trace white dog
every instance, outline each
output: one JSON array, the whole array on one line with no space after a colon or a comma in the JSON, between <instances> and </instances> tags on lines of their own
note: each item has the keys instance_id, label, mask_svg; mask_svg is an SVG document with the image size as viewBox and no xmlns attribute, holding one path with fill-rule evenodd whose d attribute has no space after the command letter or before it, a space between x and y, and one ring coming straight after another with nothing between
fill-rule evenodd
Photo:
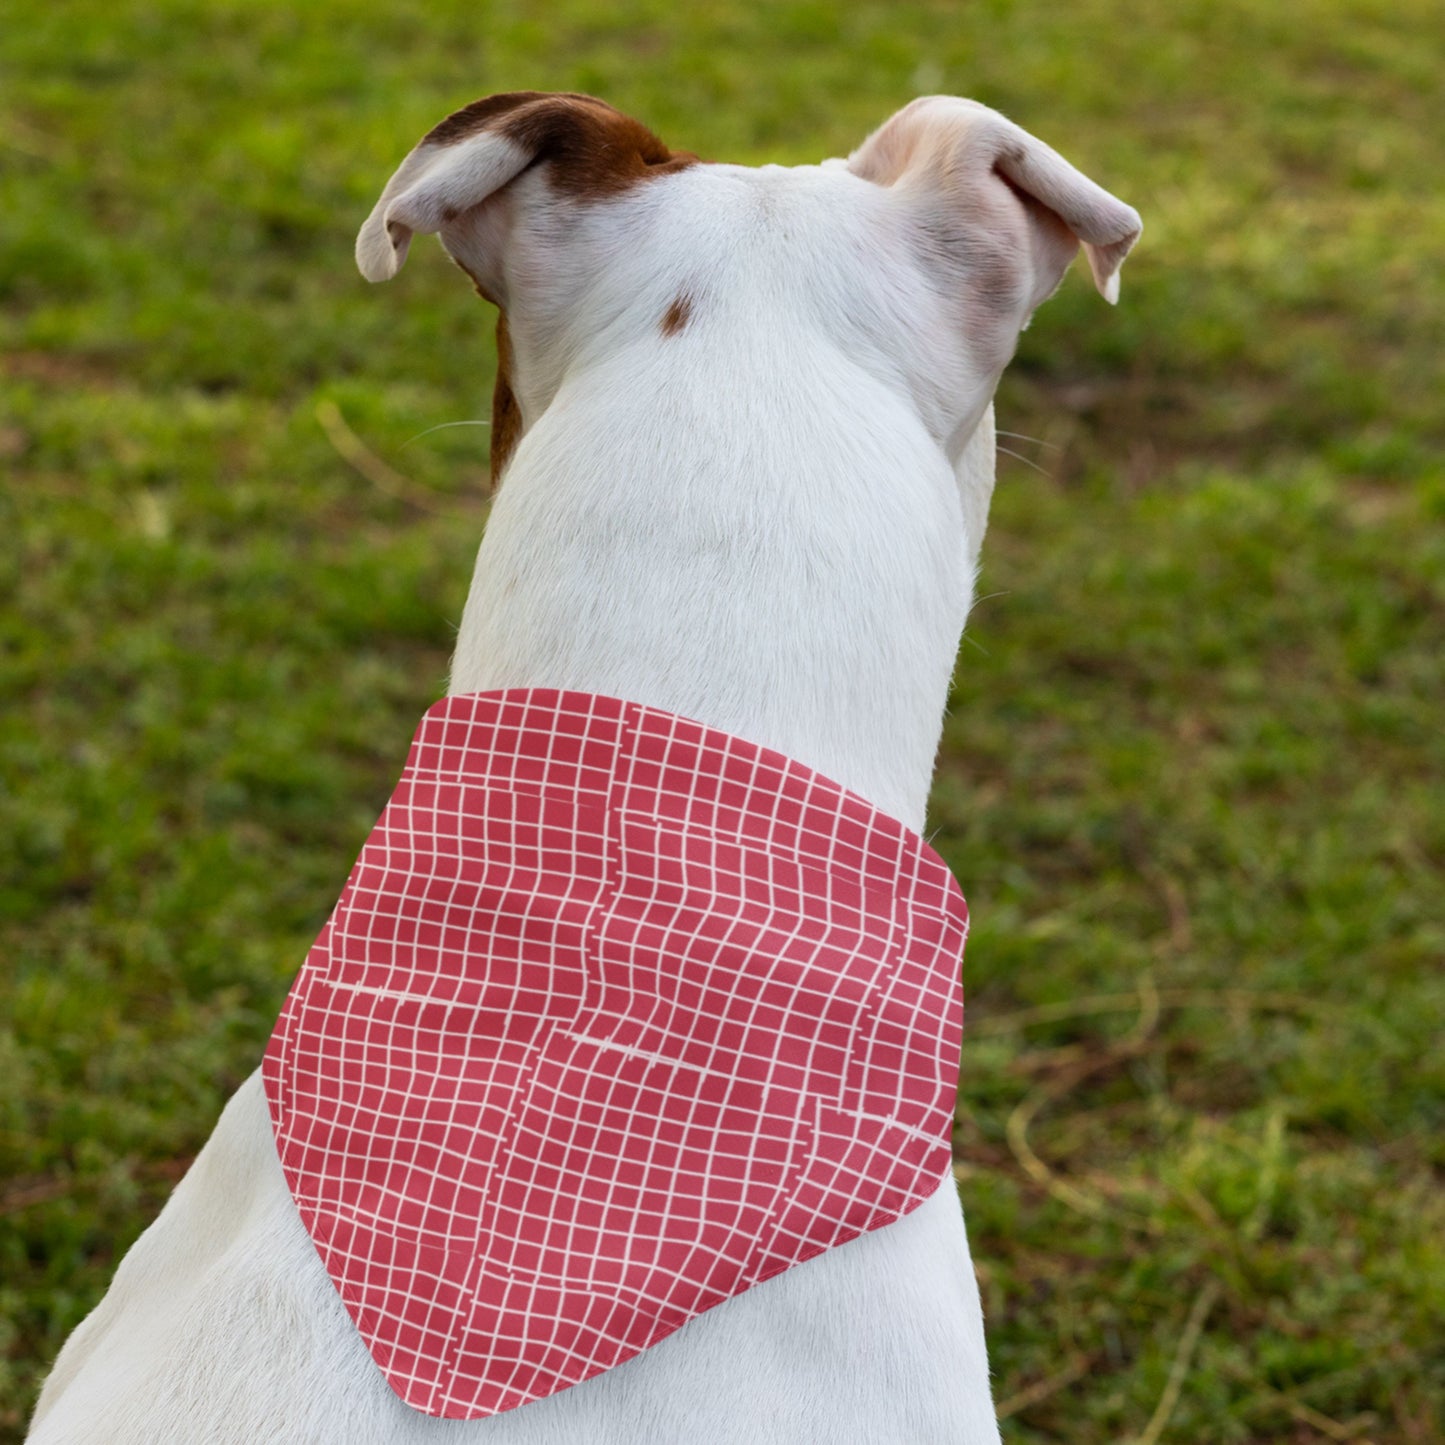
<instances>
[{"instance_id":1,"label":"white dog","mask_svg":"<svg viewBox=\"0 0 1445 1445\"><path fill-rule=\"evenodd\" d=\"M783 751L920 830L948 686L995 479L991 395L1021 331L1083 242L1097 287L1114 301L1118 267L1141 230L1138 216L1001 115L963 99L927 97L897 113L844 162L750 169L673 154L639 125L594 99L528 94L497 96L451 115L408 155L359 234L357 262L372 281L396 273L414 233L433 233L502 313L492 459L504 483L489 522L455 648L452 693L534 685L595 692L657 706ZM349 1319L299 1218L278 1164L260 1078L237 1092L189 1174L119 1268L112 1289L64 1347L35 1412L33 1445L163 1445L167 1442L546 1442L550 1445L995 1442L979 1297L953 1181L913 1213L723 1303L632 1360L592 1380L499 1416L458 1424L416 1413L393 1395Z\"/></svg>"}]
</instances>

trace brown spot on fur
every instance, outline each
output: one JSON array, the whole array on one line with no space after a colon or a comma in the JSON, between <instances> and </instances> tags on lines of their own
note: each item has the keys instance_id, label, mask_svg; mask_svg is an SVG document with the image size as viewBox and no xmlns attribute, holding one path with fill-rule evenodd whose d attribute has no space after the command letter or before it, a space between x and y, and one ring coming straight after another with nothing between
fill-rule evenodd
<instances>
[{"instance_id":1,"label":"brown spot on fur","mask_svg":"<svg viewBox=\"0 0 1445 1445\"><path fill-rule=\"evenodd\" d=\"M463 262L452 256L453 263L459 267L472 280L474 289L477 295L485 301L501 310L501 303L488 289L478 277Z\"/></svg>"},{"instance_id":2,"label":"brown spot on fur","mask_svg":"<svg viewBox=\"0 0 1445 1445\"><path fill-rule=\"evenodd\" d=\"M522 416L511 383L513 354L505 312L497 298L470 269L454 257L453 262L469 276L479 297L498 308L496 339L497 370L493 396L490 436L490 466L492 491L496 491L504 468L514 450L522 430Z\"/></svg>"},{"instance_id":3,"label":"brown spot on fur","mask_svg":"<svg viewBox=\"0 0 1445 1445\"><path fill-rule=\"evenodd\" d=\"M663 336L673 336L682 330L690 319L692 310L692 299L685 294L681 294L672 301L662 319L660 327Z\"/></svg>"},{"instance_id":4,"label":"brown spot on fur","mask_svg":"<svg viewBox=\"0 0 1445 1445\"><path fill-rule=\"evenodd\" d=\"M499 485L502 473L516 446L522 432L522 415L511 385L513 356L505 312L499 312L496 336L497 372L493 398L490 443L491 482L494 492Z\"/></svg>"},{"instance_id":5,"label":"brown spot on fur","mask_svg":"<svg viewBox=\"0 0 1445 1445\"><path fill-rule=\"evenodd\" d=\"M487 128L494 129L533 155L533 164L547 163L553 187L578 200L597 200L613 195L640 181L675 172L697 163L694 154L673 151L643 125L596 98L578 94L522 91L499 94L473 102L442 121L425 136L422 144L453 145Z\"/></svg>"}]
</instances>

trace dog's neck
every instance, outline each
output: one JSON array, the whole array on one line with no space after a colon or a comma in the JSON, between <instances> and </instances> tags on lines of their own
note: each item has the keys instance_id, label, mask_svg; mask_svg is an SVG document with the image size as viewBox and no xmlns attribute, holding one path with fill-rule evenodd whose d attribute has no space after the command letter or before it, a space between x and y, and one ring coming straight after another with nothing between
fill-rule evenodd
<instances>
[{"instance_id":1,"label":"dog's neck","mask_svg":"<svg viewBox=\"0 0 1445 1445\"><path fill-rule=\"evenodd\" d=\"M701 349L686 367L662 349L569 378L521 440L490 518L460 628L449 689L453 694L517 686L559 687L611 695L668 709L781 751L834 779L920 832L949 682L968 603L993 480L994 446L991 410L952 466L906 399L834 351L794 356L786 372L810 378L791 395L779 395L776 366L738 373L706 364L707 337L681 335L668 344Z\"/></svg>"}]
</instances>

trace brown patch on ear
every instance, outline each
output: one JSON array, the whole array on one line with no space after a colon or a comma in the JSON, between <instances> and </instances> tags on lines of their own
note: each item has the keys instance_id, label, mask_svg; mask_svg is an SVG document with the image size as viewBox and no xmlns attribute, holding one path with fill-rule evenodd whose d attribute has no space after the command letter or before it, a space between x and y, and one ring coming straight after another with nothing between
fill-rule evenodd
<instances>
[{"instance_id":1,"label":"brown patch on ear","mask_svg":"<svg viewBox=\"0 0 1445 1445\"><path fill-rule=\"evenodd\" d=\"M505 312L499 312L496 336L497 372L492 405L490 462L492 490L497 490L504 469L514 451L522 430L522 415L510 382L513 356Z\"/></svg>"},{"instance_id":2,"label":"brown patch on ear","mask_svg":"<svg viewBox=\"0 0 1445 1445\"><path fill-rule=\"evenodd\" d=\"M547 92L519 91L496 94L476 100L448 116L432 128L422 139L421 144L447 145L456 143L477 133L498 118L526 104L551 98Z\"/></svg>"},{"instance_id":3,"label":"brown patch on ear","mask_svg":"<svg viewBox=\"0 0 1445 1445\"><path fill-rule=\"evenodd\" d=\"M659 327L663 336L673 336L680 332L686 325L691 317L692 301L688 295L682 293L672 301L662 319Z\"/></svg>"},{"instance_id":4,"label":"brown patch on ear","mask_svg":"<svg viewBox=\"0 0 1445 1445\"><path fill-rule=\"evenodd\" d=\"M673 151L644 126L598 99L577 93L505 92L477 100L447 117L427 133L417 148L457 145L485 130L504 137L533 158L525 168L545 164L551 188L579 201L603 200L640 182L698 164L696 155ZM511 382L514 359L506 317L498 299L468 266L453 255L453 259L471 278L479 295L499 308L496 339L498 365L493 397L490 452L492 485L495 490L522 434L523 419ZM678 296L663 319L664 335L681 330L691 315L691 298ZM440 218L443 225L454 223L462 213L454 206L444 206Z\"/></svg>"},{"instance_id":5,"label":"brown patch on ear","mask_svg":"<svg viewBox=\"0 0 1445 1445\"><path fill-rule=\"evenodd\" d=\"M646 127L596 98L578 94L522 91L499 94L478 100L449 116L425 136L422 144L449 145L469 138L482 129L493 129L533 155L532 165L547 163L553 187L578 200L598 200L615 194L640 181L675 172L698 163L696 155L672 151Z\"/></svg>"}]
</instances>

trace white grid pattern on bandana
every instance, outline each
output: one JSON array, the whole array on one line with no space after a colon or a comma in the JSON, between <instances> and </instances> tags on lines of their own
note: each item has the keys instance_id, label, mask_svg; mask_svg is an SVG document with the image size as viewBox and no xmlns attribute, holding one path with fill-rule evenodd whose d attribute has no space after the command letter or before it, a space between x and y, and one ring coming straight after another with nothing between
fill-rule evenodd
<instances>
[{"instance_id":1,"label":"white grid pattern on bandana","mask_svg":"<svg viewBox=\"0 0 1445 1445\"><path fill-rule=\"evenodd\" d=\"M944 863L901 823L785 756L662 711L589 694L515 690L444 699L423 717L404 773L291 992L264 1061L282 1166L309 1232L373 1356L401 1397L430 1414L472 1419L537 1399L622 1362L719 1301L916 1207L946 1174L961 1021L957 966L967 928L966 907Z\"/></svg>"}]
</instances>

